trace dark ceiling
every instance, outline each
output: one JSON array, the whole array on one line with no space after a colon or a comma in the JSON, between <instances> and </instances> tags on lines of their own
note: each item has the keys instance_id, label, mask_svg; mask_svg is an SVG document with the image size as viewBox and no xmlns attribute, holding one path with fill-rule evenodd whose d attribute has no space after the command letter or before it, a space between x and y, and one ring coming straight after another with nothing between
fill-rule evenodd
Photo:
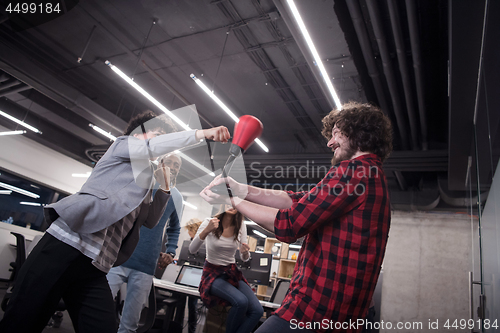
<instances>
[{"instance_id":1,"label":"dark ceiling","mask_svg":"<svg viewBox=\"0 0 500 333\"><path fill-rule=\"evenodd\" d=\"M90 166L110 144L109 140L91 129L90 122L118 136L132 116L148 108L160 113L150 102L128 85L105 65L106 60L117 66L170 110L195 103L204 128L223 124L233 129L234 123L190 78L191 72L205 82L237 116L248 114L258 117L265 126L261 139L271 150L266 154L255 144L245 154L248 177L269 184L315 184L322 176L313 169L330 165L331 154L321 133L321 120L334 106L326 87L285 0L138 0L72 1L60 1L62 13L48 22L40 23L44 18L14 13L0 17L0 109L39 128L44 134L27 133L26 136ZM473 147L473 125L485 6L485 1L397 0L295 0L342 103L352 100L377 104L390 116L394 126L394 152L384 165L389 181L394 208L413 210L464 207L467 168ZM305 166L309 171L306 176L264 179L263 169L266 165L272 168ZM498 54L498 43L487 43L484 54L492 59ZM498 4L491 2L489 23L498 20ZM17 125L2 117L0 125L13 130ZM491 178L497 159L493 160L484 177ZM485 125L495 134L499 123ZM488 32L494 41L498 27ZM489 75L485 80L498 80L499 75ZM489 70L499 72L491 60ZM488 84L494 90L495 81Z\"/></svg>"}]
</instances>

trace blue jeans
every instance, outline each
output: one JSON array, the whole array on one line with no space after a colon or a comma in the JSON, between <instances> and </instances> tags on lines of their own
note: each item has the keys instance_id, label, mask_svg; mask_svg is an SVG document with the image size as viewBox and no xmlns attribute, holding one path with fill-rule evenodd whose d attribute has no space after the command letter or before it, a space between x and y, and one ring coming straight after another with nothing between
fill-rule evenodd
<instances>
[{"instance_id":1,"label":"blue jeans","mask_svg":"<svg viewBox=\"0 0 500 333\"><path fill-rule=\"evenodd\" d=\"M263 314L263 309L259 301L249 286L243 281L239 281L238 289L232 285L223 278L219 276L212 284L210 292L214 295L230 302L231 306L226 323L226 333L247 333L251 332L259 321Z\"/></svg>"},{"instance_id":2,"label":"blue jeans","mask_svg":"<svg viewBox=\"0 0 500 333\"><path fill-rule=\"evenodd\" d=\"M305 329L299 329L294 326L292 327L291 323L285 320L280 318L276 315L273 315L267 319L259 328L255 333L277 333L275 332L284 333L312 333L312 331Z\"/></svg>"},{"instance_id":3,"label":"blue jeans","mask_svg":"<svg viewBox=\"0 0 500 333\"><path fill-rule=\"evenodd\" d=\"M112 294L113 298L115 298L120 287L125 283L127 283L127 292L125 300L120 323L118 333L126 333L135 332L138 328L139 323L142 310L146 304L148 299L152 284L153 276L136 270L121 266L111 268L107 276L108 281Z\"/></svg>"}]
</instances>

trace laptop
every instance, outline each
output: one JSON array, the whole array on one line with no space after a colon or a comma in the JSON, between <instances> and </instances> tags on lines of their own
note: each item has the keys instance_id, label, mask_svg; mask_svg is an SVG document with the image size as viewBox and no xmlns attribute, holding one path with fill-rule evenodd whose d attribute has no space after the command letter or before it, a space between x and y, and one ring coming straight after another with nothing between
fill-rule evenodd
<instances>
[{"instance_id":1,"label":"laptop","mask_svg":"<svg viewBox=\"0 0 500 333\"><path fill-rule=\"evenodd\" d=\"M183 265L178 274L176 279L174 283L180 285L192 287L194 288L198 288L200 283L203 271L203 267L197 266L187 265Z\"/></svg>"}]
</instances>

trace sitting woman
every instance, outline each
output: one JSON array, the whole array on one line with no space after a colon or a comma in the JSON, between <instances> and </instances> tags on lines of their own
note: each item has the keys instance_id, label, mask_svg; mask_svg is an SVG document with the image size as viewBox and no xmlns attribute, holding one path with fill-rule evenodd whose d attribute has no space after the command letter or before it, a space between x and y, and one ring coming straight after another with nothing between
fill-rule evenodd
<instances>
[{"instance_id":1,"label":"sitting woman","mask_svg":"<svg viewBox=\"0 0 500 333\"><path fill-rule=\"evenodd\" d=\"M247 262L250 258L246 228L243 222L243 215L227 204L224 210L213 218L208 218L202 223L189 247L190 253L196 253L202 244L206 241L206 259L199 288L201 299L208 308L218 304L225 305L231 305L231 309L227 317L226 326L226 333L248 333L252 331L263 314L263 309L248 283L236 266L235 261L235 253L239 246L241 259Z\"/></svg>"}]
</instances>

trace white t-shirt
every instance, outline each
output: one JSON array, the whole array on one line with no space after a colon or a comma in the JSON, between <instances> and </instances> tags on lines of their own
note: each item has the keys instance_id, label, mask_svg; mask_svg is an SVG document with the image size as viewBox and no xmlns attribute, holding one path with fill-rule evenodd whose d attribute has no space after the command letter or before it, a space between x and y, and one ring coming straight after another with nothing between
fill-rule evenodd
<instances>
[{"instance_id":1,"label":"white t-shirt","mask_svg":"<svg viewBox=\"0 0 500 333\"><path fill-rule=\"evenodd\" d=\"M202 231L207 227L211 218L206 218L200 226L190 245L189 250L192 253L196 253L204 242L206 242L206 259L210 264L226 266L235 263L235 256L236 250L240 247L241 243L248 243L247 236L246 225L242 223L237 240L234 239L234 236L226 237L221 235L218 239L213 232L209 233L204 240L201 240L199 236Z\"/></svg>"}]
</instances>

